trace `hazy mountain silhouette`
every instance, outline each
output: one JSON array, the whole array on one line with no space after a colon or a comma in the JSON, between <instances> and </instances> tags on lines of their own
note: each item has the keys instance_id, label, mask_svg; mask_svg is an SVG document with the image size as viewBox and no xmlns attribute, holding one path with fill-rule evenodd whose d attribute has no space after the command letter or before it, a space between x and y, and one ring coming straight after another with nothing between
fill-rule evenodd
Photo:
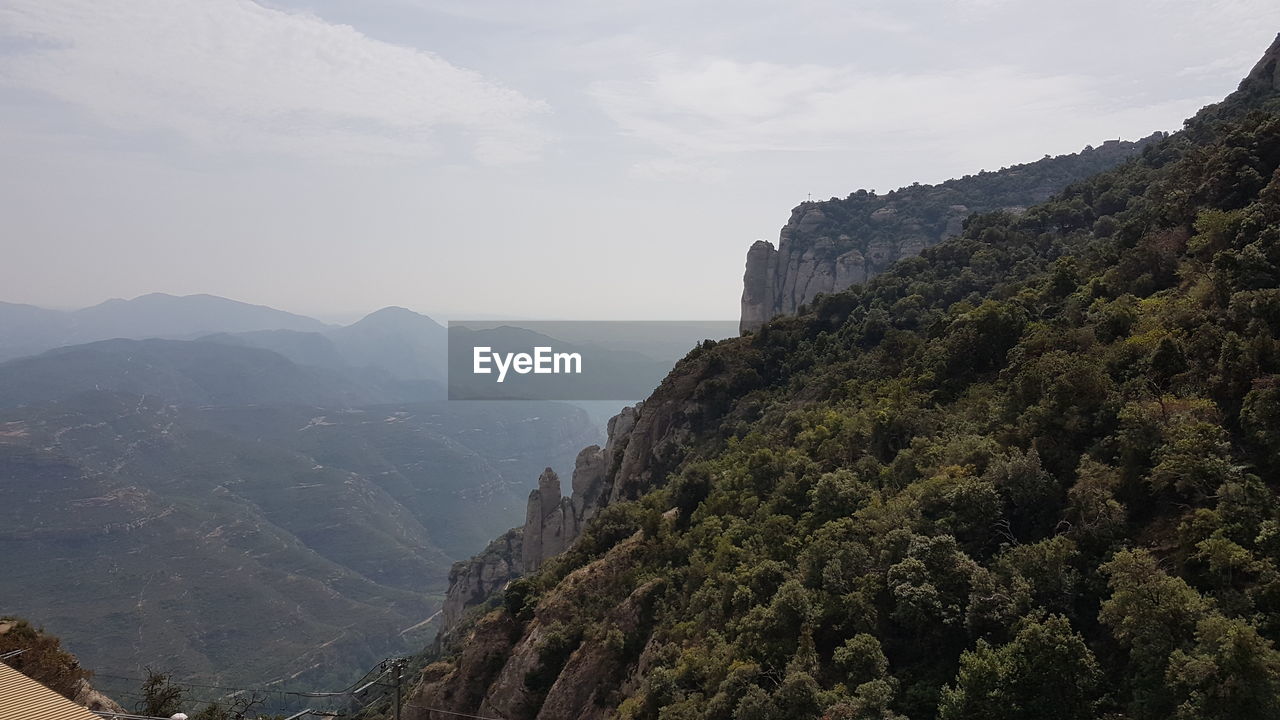
<instances>
[{"instance_id":1,"label":"hazy mountain silhouette","mask_svg":"<svg viewBox=\"0 0 1280 720\"><path fill-rule=\"evenodd\" d=\"M446 328L427 316L399 307L388 307L377 311L350 325L329 330L327 335L350 365L358 367L371 365L383 368L401 380L443 380L445 373L447 334Z\"/></svg>"},{"instance_id":2,"label":"hazy mountain silhouette","mask_svg":"<svg viewBox=\"0 0 1280 720\"><path fill-rule=\"evenodd\" d=\"M91 307L68 312L10 303L0 303L0 359L19 357L58 347L116 338L142 339L153 338L189 339L214 333L271 330L322 331L330 326L316 319L260 305L255 305L206 294L176 296L160 293L152 293L128 300L112 299Z\"/></svg>"}]
</instances>

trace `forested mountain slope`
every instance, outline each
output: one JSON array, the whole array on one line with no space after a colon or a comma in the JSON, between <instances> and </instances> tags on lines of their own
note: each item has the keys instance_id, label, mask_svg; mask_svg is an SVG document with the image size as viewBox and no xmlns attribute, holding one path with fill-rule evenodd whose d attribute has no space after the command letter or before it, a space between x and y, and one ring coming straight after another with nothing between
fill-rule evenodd
<instances>
[{"instance_id":1,"label":"forested mountain slope","mask_svg":"<svg viewBox=\"0 0 1280 720\"><path fill-rule=\"evenodd\" d=\"M508 718L778 719L811 718L1079 719L1280 718L1280 498L1280 73L1280 37L1236 93L1118 168L1077 184L1017 216L999 213L973 218L960 236L900 262L868 284L815 300L804 314L768 323L753 335L698 348L682 361L641 409L628 436L616 439L601 508L575 544L456 629L407 702L412 718L450 718L444 711Z\"/></svg>"}]
</instances>

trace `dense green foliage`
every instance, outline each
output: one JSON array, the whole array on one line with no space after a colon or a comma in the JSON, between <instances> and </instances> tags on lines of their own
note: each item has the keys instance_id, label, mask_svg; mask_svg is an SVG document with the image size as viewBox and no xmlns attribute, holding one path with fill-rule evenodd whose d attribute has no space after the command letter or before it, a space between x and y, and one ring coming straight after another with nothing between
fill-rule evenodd
<instances>
[{"instance_id":1,"label":"dense green foliage","mask_svg":"<svg viewBox=\"0 0 1280 720\"><path fill-rule=\"evenodd\" d=\"M807 718L1079 719L1280 718L1280 505L1275 491L1280 452L1280 114L1254 97L1239 94L1188 122L1187 130L1149 145L1135 161L1081 183L1018 216L999 213L972 218L961 236L902 262L866 285L817 300L798 317L774 321L752 336L699 347L674 372L697 376L690 441L661 486L600 513L574 548L507 591L506 610L525 623L561 580L630 536L639 539L641 561L616 586L583 604L562 639L608 636L607 610L650 581L662 587L650 623L610 644L632 668L645 653L640 685L612 694L623 718L729 720Z\"/></svg>"}]
</instances>

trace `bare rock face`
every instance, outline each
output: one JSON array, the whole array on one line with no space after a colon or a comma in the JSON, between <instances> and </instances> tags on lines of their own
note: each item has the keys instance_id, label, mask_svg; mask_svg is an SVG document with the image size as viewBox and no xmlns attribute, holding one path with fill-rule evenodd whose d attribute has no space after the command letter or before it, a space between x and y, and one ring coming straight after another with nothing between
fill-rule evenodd
<instances>
[{"instance_id":1,"label":"bare rock face","mask_svg":"<svg viewBox=\"0 0 1280 720\"><path fill-rule=\"evenodd\" d=\"M813 301L820 294L829 294L863 283L901 258L916 254L925 248L959 232L970 210L964 204L952 204L934 226L927 229L889 204L868 213L867 222L878 229L877 235L890 234L893 239L857 237L835 231L840 230L814 202L806 202L793 211L791 221L781 230L778 246L763 240L756 241L748 252L741 306L740 332L754 331L773 317L795 313L799 307Z\"/></svg>"},{"instance_id":2,"label":"bare rock face","mask_svg":"<svg viewBox=\"0 0 1280 720\"><path fill-rule=\"evenodd\" d=\"M1097 148L1089 147L1077 154L1058 156L932 185L915 185L882 195L862 190L842 199L800 203L781 230L777 245L758 239L748 251L741 302L740 331L753 331L776 316L793 314L820 294L838 292L867 281L898 261L961 233L965 219L972 214L1003 210L1015 213L1052 196L1069 184L1114 166L1135 154L1162 133L1134 142L1109 140ZM1241 90L1257 89L1269 92L1280 85L1280 40L1241 85Z\"/></svg>"},{"instance_id":3,"label":"bare rock face","mask_svg":"<svg viewBox=\"0 0 1280 720\"><path fill-rule=\"evenodd\" d=\"M583 526L608 500L608 474L613 453L622 445L635 425L640 405L625 409L609 421L609 439L604 449L596 444L583 449L577 456L571 482L571 496L563 497L560 477L549 467L539 477L538 487L529 495L524 526L509 531L490 543L479 555L452 565L447 593L441 612L441 635L445 635L455 628L468 609L482 604L501 591L512 581L539 568L548 559L566 550L579 535Z\"/></svg>"},{"instance_id":4,"label":"bare rock face","mask_svg":"<svg viewBox=\"0 0 1280 720\"><path fill-rule=\"evenodd\" d=\"M1280 89L1280 33L1276 39L1255 65L1240 85L1239 92L1268 92Z\"/></svg>"},{"instance_id":5,"label":"bare rock face","mask_svg":"<svg viewBox=\"0 0 1280 720\"><path fill-rule=\"evenodd\" d=\"M462 650L457 663L434 663L424 668L404 706L404 717L408 720L455 720L459 713L474 713L484 698L487 689L506 662L513 646L520 638L521 628L514 618L502 611L494 611L477 621L461 646ZM431 707L441 712L432 712Z\"/></svg>"},{"instance_id":6,"label":"bare rock face","mask_svg":"<svg viewBox=\"0 0 1280 720\"><path fill-rule=\"evenodd\" d=\"M605 504L634 499L648 489L657 486L669 471L677 464L690 432L686 414L697 411L697 404L690 399L699 380L697 374L673 372L654 393L649 400L632 415L625 434L614 432L609 439L613 449L613 463L607 477L608 499Z\"/></svg>"},{"instance_id":7,"label":"bare rock face","mask_svg":"<svg viewBox=\"0 0 1280 720\"><path fill-rule=\"evenodd\" d=\"M597 509L607 470L606 453L604 449L594 445L583 449L577 456L571 482L573 512L580 529Z\"/></svg>"},{"instance_id":8,"label":"bare rock face","mask_svg":"<svg viewBox=\"0 0 1280 720\"><path fill-rule=\"evenodd\" d=\"M91 686L88 681L81 679L77 685L73 701L78 704L92 711L98 711L112 713L125 713L124 708L113 700Z\"/></svg>"},{"instance_id":9,"label":"bare rock face","mask_svg":"<svg viewBox=\"0 0 1280 720\"><path fill-rule=\"evenodd\" d=\"M531 572L537 569L545 559L561 552L570 538L577 536L571 501L562 498L559 476L548 466L540 476L538 488L532 491L529 498L523 535L524 539L522 555L522 562L526 572Z\"/></svg>"},{"instance_id":10,"label":"bare rock face","mask_svg":"<svg viewBox=\"0 0 1280 720\"><path fill-rule=\"evenodd\" d=\"M594 499L598 495L603 473L593 478L592 474L596 465L603 464L593 458L601 452L599 446L591 446L579 454L572 484L573 495L563 498L559 476L550 468L546 468L539 479L539 487L530 494L523 533L525 539L522 554L522 561L525 572L534 572L548 559L562 552L577 538L586 514L588 496Z\"/></svg>"},{"instance_id":11,"label":"bare rock face","mask_svg":"<svg viewBox=\"0 0 1280 720\"><path fill-rule=\"evenodd\" d=\"M549 691L537 716L538 720L555 720L559 718L578 718L584 720L603 720L612 713L605 699L611 689L611 679L625 668L617 649L612 647L602 638L587 638L572 654ZM660 584L656 579L635 589L622 603L610 610L606 617L606 626L627 635L643 631L649 608Z\"/></svg>"},{"instance_id":12,"label":"bare rock face","mask_svg":"<svg viewBox=\"0 0 1280 720\"><path fill-rule=\"evenodd\" d=\"M744 331L757 328L776 314L776 292L773 284L778 274L777 267L778 253L773 244L763 240L757 240L748 251L744 279L744 288L741 304L741 315L740 326Z\"/></svg>"},{"instance_id":13,"label":"bare rock face","mask_svg":"<svg viewBox=\"0 0 1280 720\"><path fill-rule=\"evenodd\" d=\"M467 609L482 603L524 573L522 558L522 543L523 527L509 531L490 543L483 552L466 561L454 563L449 576L449 586L441 612L442 633L455 626Z\"/></svg>"}]
</instances>

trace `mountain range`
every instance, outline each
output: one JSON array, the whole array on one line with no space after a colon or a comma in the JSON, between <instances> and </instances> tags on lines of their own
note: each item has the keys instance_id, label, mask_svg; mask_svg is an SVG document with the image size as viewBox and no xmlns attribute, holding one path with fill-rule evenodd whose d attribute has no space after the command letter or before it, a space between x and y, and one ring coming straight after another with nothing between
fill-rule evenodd
<instances>
[{"instance_id":1,"label":"mountain range","mask_svg":"<svg viewBox=\"0 0 1280 720\"><path fill-rule=\"evenodd\" d=\"M29 305L0 302L0 360L39 353L52 348L114 338L192 338L218 332L249 332L259 330L292 330L304 332L319 332L327 329L327 325L315 319L258 305L253 305L210 295L175 296L161 293L153 293L128 300L112 299L91 307L73 311L52 310Z\"/></svg>"},{"instance_id":2,"label":"mountain range","mask_svg":"<svg viewBox=\"0 0 1280 720\"><path fill-rule=\"evenodd\" d=\"M210 295L176 296L155 292L129 300L114 299L77 311L61 311L10 303L0 303L0 361L37 354L57 348L118 339L202 340L272 351L300 365L374 375L369 380L399 382L398 392L414 394L422 399L442 396L445 367L446 328L428 317L400 307L385 307L347 326L330 325L306 316Z\"/></svg>"},{"instance_id":3,"label":"mountain range","mask_svg":"<svg viewBox=\"0 0 1280 720\"><path fill-rule=\"evenodd\" d=\"M191 682L345 682L350 672L390 653L409 651L433 635L450 567L522 515L526 496L544 466L571 461L577 448L600 437L597 425L579 408L557 403L467 403L443 401L444 329L427 316L389 307L345 328L212 296L150 295L67 314L11 305L0 307L0 347L44 351L0 362L0 576L0 608L39 620L66 640L87 665L136 677L150 664ZM43 349L42 344L92 341ZM123 688L104 679L109 693Z\"/></svg>"}]
</instances>

